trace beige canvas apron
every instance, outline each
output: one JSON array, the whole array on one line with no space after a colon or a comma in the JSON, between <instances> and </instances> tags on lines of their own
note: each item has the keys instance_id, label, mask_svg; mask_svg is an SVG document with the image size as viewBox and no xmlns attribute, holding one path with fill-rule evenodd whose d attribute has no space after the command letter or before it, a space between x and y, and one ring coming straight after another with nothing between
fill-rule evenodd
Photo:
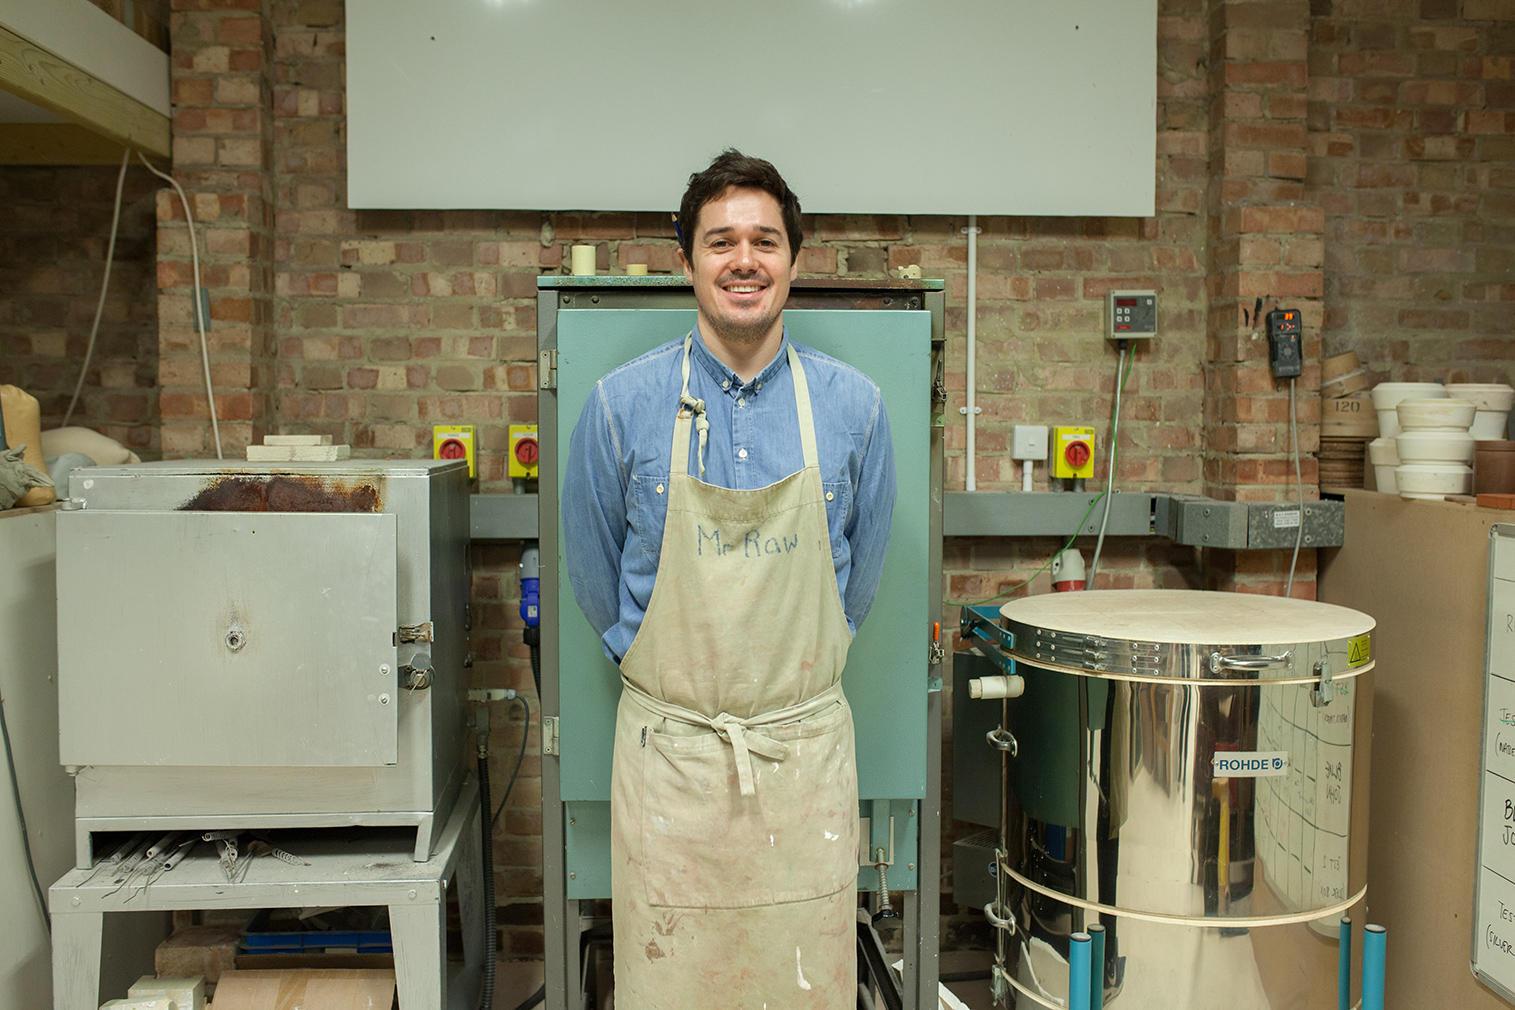
<instances>
[{"instance_id":1,"label":"beige canvas apron","mask_svg":"<svg viewBox=\"0 0 1515 1010\"><path fill-rule=\"evenodd\" d=\"M839 682L851 638L835 578L808 386L798 354L789 348L805 467L765 489L733 490L708 485L688 474L692 420L703 422L703 403L688 396L691 338L685 338L683 402L675 422L667 493L667 515L657 579L642 626L623 660L612 779L612 872L617 1010L708 1008L851 1010L856 1004L857 790L852 719Z\"/></svg>"}]
</instances>

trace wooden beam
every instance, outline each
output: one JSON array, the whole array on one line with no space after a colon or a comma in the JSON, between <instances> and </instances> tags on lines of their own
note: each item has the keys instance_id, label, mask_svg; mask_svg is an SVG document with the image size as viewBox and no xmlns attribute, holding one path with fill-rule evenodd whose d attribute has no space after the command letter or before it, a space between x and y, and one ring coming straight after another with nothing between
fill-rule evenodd
<instances>
[{"instance_id":1,"label":"wooden beam","mask_svg":"<svg viewBox=\"0 0 1515 1010\"><path fill-rule=\"evenodd\" d=\"M0 87L26 100L64 117L114 143L129 146L163 159L171 158L171 123L167 117L0 26Z\"/></svg>"},{"instance_id":2,"label":"wooden beam","mask_svg":"<svg viewBox=\"0 0 1515 1010\"><path fill-rule=\"evenodd\" d=\"M0 165L76 165L119 164L124 146L90 130L72 123L2 123L0 127Z\"/></svg>"}]
</instances>

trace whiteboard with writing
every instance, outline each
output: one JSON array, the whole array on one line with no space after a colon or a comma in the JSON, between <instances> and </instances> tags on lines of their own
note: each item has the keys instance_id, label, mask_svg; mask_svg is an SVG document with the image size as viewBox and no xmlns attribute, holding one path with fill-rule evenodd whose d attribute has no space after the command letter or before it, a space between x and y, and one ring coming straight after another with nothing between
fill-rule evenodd
<instances>
[{"instance_id":1,"label":"whiteboard with writing","mask_svg":"<svg viewBox=\"0 0 1515 1010\"><path fill-rule=\"evenodd\" d=\"M1491 527L1481 787L1480 791L1478 853L1473 912L1472 965L1475 976L1509 1002L1515 1003L1515 525L1497 524Z\"/></svg>"}]
</instances>

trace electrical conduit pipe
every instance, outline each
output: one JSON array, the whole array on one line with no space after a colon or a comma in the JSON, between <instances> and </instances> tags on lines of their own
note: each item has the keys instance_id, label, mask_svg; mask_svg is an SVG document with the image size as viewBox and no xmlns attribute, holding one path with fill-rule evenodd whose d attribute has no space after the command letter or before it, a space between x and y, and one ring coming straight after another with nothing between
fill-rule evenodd
<instances>
[{"instance_id":1,"label":"electrical conduit pipe","mask_svg":"<svg viewBox=\"0 0 1515 1010\"><path fill-rule=\"evenodd\" d=\"M977 237L979 230L976 224L976 215L969 214L965 232L967 236L967 290L966 405L962 410L966 417L966 461L965 490L976 491L976 417L980 409L976 404L976 277Z\"/></svg>"}]
</instances>

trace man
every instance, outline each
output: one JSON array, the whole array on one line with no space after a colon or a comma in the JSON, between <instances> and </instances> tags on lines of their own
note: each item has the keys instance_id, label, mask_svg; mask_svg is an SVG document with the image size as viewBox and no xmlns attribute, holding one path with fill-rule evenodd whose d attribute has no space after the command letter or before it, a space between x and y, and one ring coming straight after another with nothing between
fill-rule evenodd
<instances>
[{"instance_id":1,"label":"man","mask_svg":"<svg viewBox=\"0 0 1515 1010\"><path fill-rule=\"evenodd\" d=\"M691 179L679 211L680 258L699 307L695 329L606 375L595 387L571 438L562 502L568 569L577 600L623 674L612 774L612 877L617 1007L622 1010L700 1008L852 1008L855 1004L855 928L858 809L852 719L839 684L847 650L878 589L895 494L891 435L878 386L853 368L788 339L782 317L802 238L799 202L771 164L729 150Z\"/></svg>"}]
</instances>

